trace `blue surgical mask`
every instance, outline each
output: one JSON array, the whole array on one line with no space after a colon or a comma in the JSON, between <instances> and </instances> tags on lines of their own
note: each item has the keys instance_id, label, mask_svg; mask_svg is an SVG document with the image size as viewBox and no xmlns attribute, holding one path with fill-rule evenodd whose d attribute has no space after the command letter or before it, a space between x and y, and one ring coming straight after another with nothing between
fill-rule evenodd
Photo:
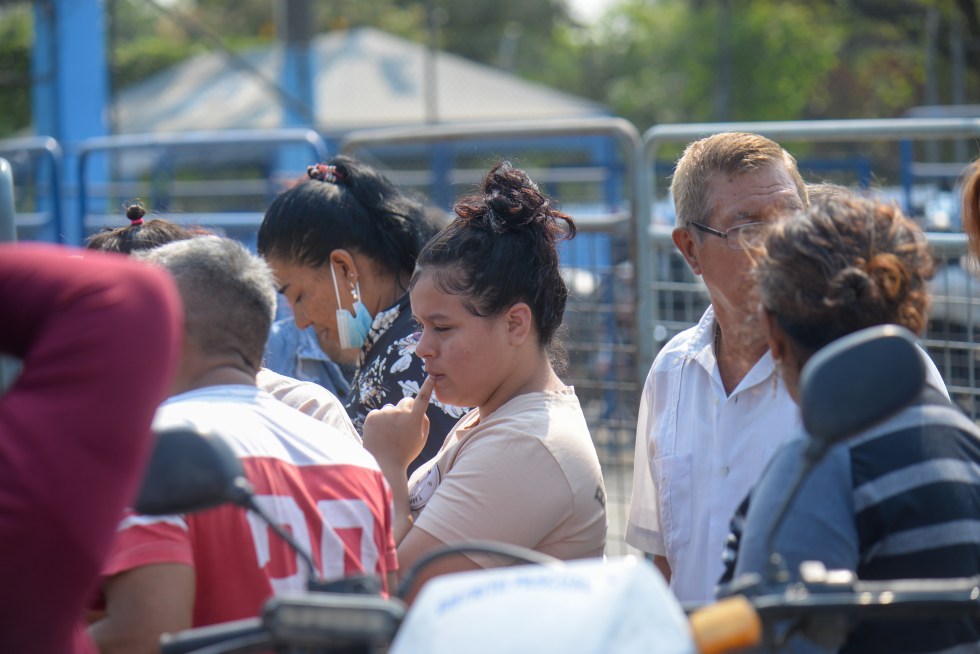
<instances>
[{"instance_id":1,"label":"blue surgical mask","mask_svg":"<svg viewBox=\"0 0 980 654\"><path fill-rule=\"evenodd\" d=\"M343 349L360 349L363 345L373 323L373 318L360 299L359 283L355 283L355 291L353 308L355 312L353 316L349 311L341 307L336 275L334 268L330 265L331 273L333 278L338 307L336 314L339 345Z\"/></svg>"}]
</instances>

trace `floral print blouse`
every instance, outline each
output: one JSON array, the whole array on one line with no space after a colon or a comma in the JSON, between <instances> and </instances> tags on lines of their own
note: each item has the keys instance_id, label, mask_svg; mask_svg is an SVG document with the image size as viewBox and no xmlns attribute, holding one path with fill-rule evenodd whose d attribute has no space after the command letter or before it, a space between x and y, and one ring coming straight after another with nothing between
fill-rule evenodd
<instances>
[{"instance_id":1,"label":"floral print blouse","mask_svg":"<svg viewBox=\"0 0 980 654\"><path fill-rule=\"evenodd\" d=\"M415 397L426 376L422 359L414 355L418 339L416 324L411 314L409 297L406 293L394 306L376 315L362 350L362 363L354 375L345 403L346 410L358 432L362 433L364 420L369 410L381 408L384 404L397 404L403 397ZM409 465L409 474L422 463L432 458L440 449L447 434L468 409L440 403L434 395L426 412L430 422L428 439L421 454Z\"/></svg>"}]
</instances>

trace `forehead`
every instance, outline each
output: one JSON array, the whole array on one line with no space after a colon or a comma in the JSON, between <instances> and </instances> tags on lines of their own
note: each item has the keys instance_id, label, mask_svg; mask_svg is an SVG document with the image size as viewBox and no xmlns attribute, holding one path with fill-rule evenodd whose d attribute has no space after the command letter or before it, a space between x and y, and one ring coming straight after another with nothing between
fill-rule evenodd
<instances>
[{"instance_id":1,"label":"forehead","mask_svg":"<svg viewBox=\"0 0 980 654\"><path fill-rule=\"evenodd\" d=\"M714 173L709 182L707 203L711 213L711 221L716 227L725 228L736 222L753 221L770 218L776 213L804 208L798 190L791 176L784 166L777 164L773 164L735 176L730 176L723 173Z\"/></svg>"},{"instance_id":2,"label":"forehead","mask_svg":"<svg viewBox=\"0 0 980 654\"><path fill-rule=\"evenodd\" d=\"M318 269L304 264L289 262L275 258L268 258L267 262L272 271L278 286L280 287L288 285L292 286L313 284L317 282L320 276Z\"/></svg>"},{"instance_id":3,"label":"forehead","mask_svg":"<svg viewBox=\"0 0 980 654\"><path fill-rule=\"evenodd\" d=\"M432 272L425 272L416 281L410 292L410 299L413 316L422 319L431 319L435 317L447 317L470 313L464 306L461 296L444 292L436 285Z\"/></svg>"}]
</instances>

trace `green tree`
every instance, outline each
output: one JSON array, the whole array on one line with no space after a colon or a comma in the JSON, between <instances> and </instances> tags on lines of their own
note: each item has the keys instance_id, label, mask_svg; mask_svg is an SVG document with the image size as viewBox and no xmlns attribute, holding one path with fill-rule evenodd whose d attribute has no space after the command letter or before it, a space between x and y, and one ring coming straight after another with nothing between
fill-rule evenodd
<instances>
[{"instance_id":1,"label":"green tree","mask_svg":"<svg viewBox=\"0 0 980 654\"><path fill-rule=\"evenodd\" d=\"M31 119L31 106L30 102L31 80L30 54L33 41L32 31L33 21L29 2L0 7L0 106L4 107L0 114L0 138L10 137L29 126Z\"/></svg>"},{"instance_id":2,"label":"green tree","mask_svg":"<svg viewBox=\"0 0 980 654\"><path fill-rule=\"evenodd\" d=\"M474 2L470 0L430 0L431 4L444 18L440 36L440 46L449 51L475 61L498 65L520 72L532 73L538 69L546 52L555 44L555 30L571 22L563 0L498 0L494 2Z\"/></svg>"},{"instance_id":3,"label":"green tree","mask_svg":"<svg viewBox=\"0 0 980 654\"><path fill-rule=\"evenodd\" d=\"M841 52L842 65L835 70L828 81L832 93L829 110L833 115L871 117L900 115L912 105L928 103L951 104L958 95L967 102L980 100L976 90L980 84L980 0L843 0L839 3L850 19L847 37ZM954 50L954 32L958 32L962 45L963 79L958 81L951 72L958 54Z\"/></svg>"},{"instance_id":4,"label":"green tree","mask_svg":"<svg viewBox=\"0 0 980 654\"><path fill-rule=\"evenodd\" d=\"M575 88L609 104L615 110L642 129L655 123L701 121L718 119L751 120L797 118L808 111L810 101L828 74L837 64L837 51L843 38L842 27L828 19L828 10L820 5L781 2L777 0L746 0L736 3L727 24L722 19L720 2L693 3L686 0L625 0L605 16L592 34L566 37L577 44L577 69L582 71ZM731 66L730 92L724 116L719 116L715 95L722 64Z\"/></svg>"}]
</instances>

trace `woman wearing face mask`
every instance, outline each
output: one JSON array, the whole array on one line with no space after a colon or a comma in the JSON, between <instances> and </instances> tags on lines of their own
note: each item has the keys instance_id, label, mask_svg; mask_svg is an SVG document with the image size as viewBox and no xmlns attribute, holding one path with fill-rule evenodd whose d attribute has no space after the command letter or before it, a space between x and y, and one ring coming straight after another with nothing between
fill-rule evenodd
<instances>
[{"instance_id":1,"label":"woman wearing face mask","mask_svg":"<svg viewBox=\"0 0 980 654\"><path fill-rule=\"evenodd\" d=\"M257 246L273 270L282 293L289 299L299 329L314 325L321 346L334 362L359 364L344 404L358 432L368 411L416 394L425 377L422 361L414 354L417 340L407 290L418 252L433 232L422 205L406 195L375 169L348 157L340 156L328 163L309 166L307 179L279 195L268 209L259 230ZM426 412L432 426L427 444L411 469L435 454L454 424L466 410L434 401Z\"/></svg>"}]
</instances>

